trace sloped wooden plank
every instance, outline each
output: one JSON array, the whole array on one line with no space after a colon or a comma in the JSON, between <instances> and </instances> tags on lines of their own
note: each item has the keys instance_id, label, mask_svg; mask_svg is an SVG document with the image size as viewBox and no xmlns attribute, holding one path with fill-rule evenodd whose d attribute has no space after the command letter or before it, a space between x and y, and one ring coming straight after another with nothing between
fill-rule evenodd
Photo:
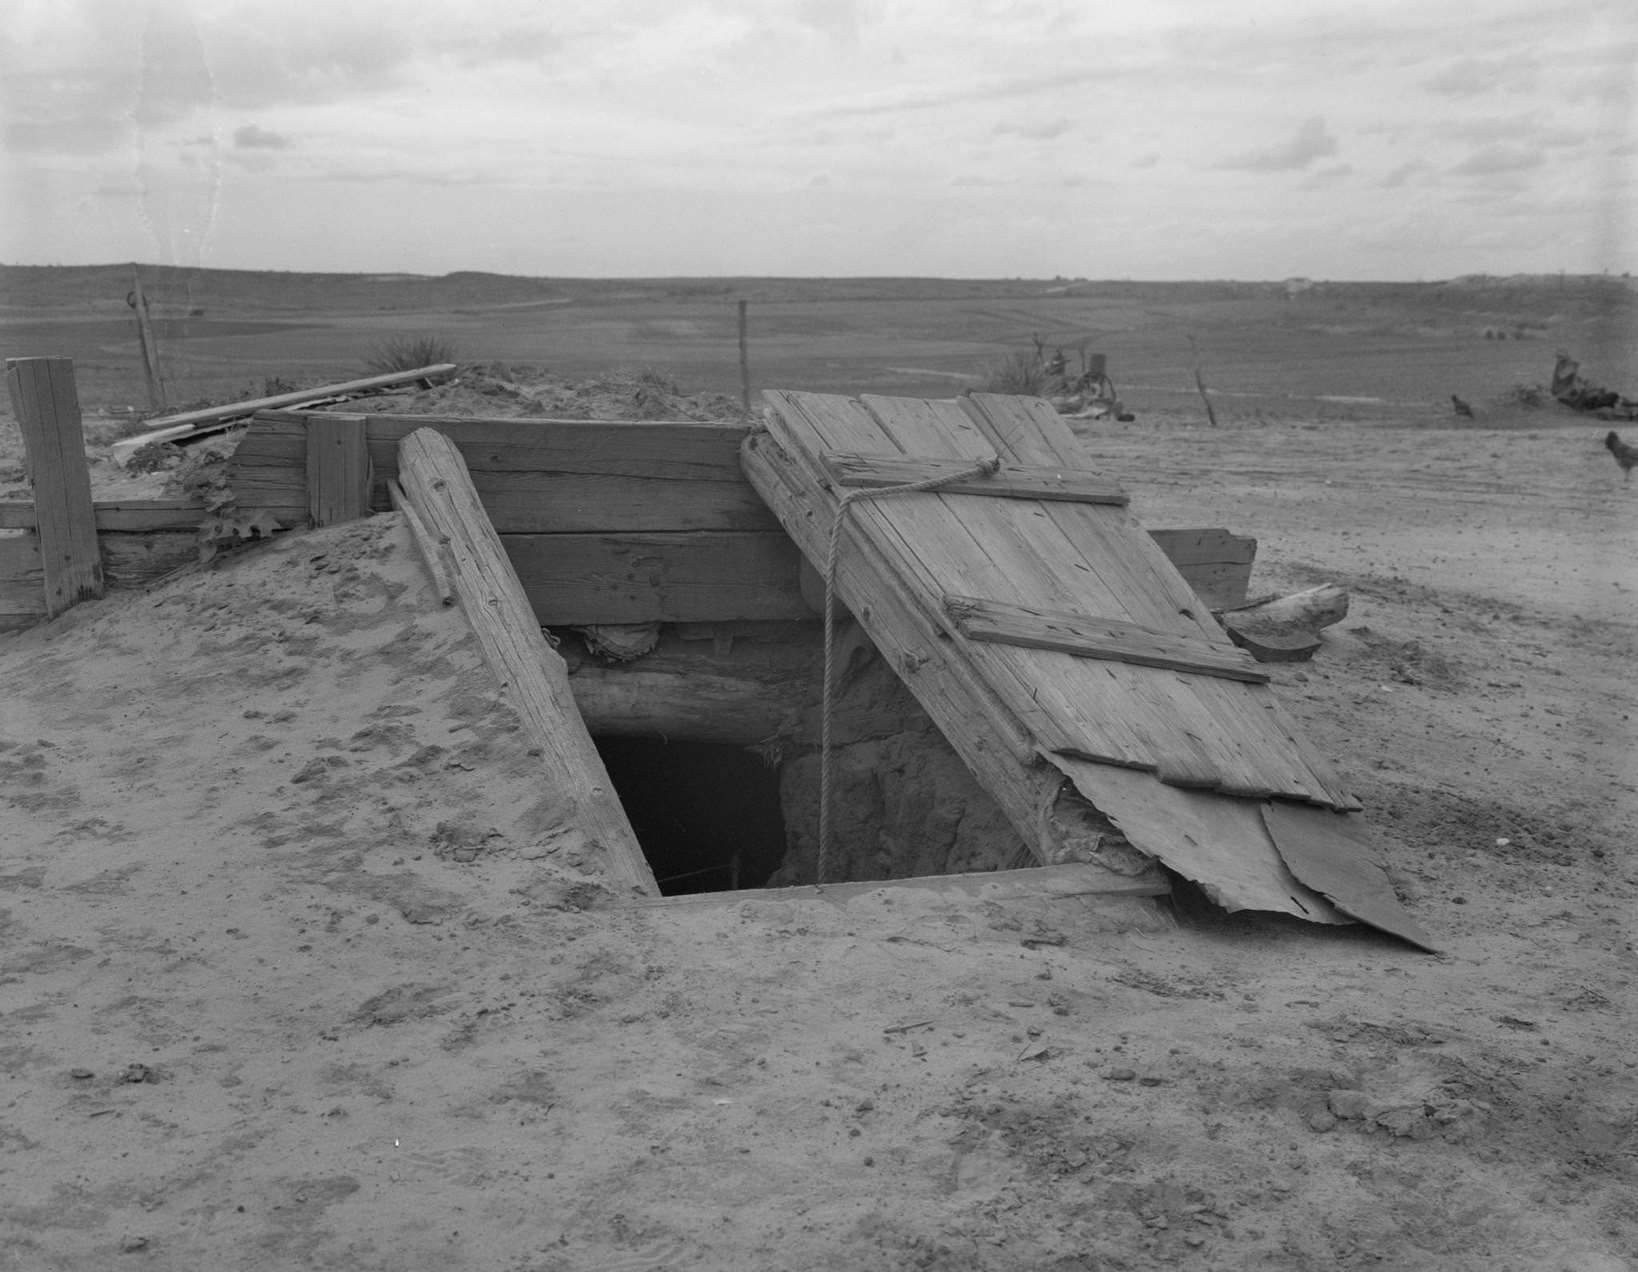
<instances>
[{"instance_id":1,"label":"sloped wooden plank","mask_svg":"<svg viewBox=\"0 0 1638 1272\"><path fill-rule=\"evenodd\" d=\"M1351 921L1321 895L1299 881L1278 852L1261 816L1261 802L1166 785L1143 773L1052 755L1050 761L1067 775L1083 796L1107 815L1137 849L1162 861L1169 868L1200 885L1213 902L1228 910L1252 910L1284 913L1317 923L1340 924ZM1320 809L1324 816L1338 816Z\"/></svg>"},{"instance_id":2,"label":"sloped wooden plank","mask_svg":"<svg viewBox=\"0 0 1638 1272\"><path fill-rule=\"evenodd\" d=\"M1353 803L1328 766L1308 746L1298 743L1268 689L1180 675L1147 679L1129 687L1135 695L1156 695L1160 718L1176 721L1204 747L1222 773L1223 789L1246 797L1285 796L1347 807ZM1234 648L1225 633L1195 599L1178 588L1179 578L1152 540L1140 544L1117 519L1126 517L1118 509L1044 508L1070 536L1089 536L1083 543L1087 556L1111 572L1112 584L1125 595L1135 592L1165 599L1149 621L1130 614L1136 621L1171 631L1192 625L1208 643L1226 652ZM1013 438L1013 452L1029 462L1059 462L1079 445L1049 404L1032 399L974 395L962 403L987 438ZM1174 764L1187 751L1187 741L1165 729L1155 734Z\"/></svg>"},{"instance_id":3,"label":"sloped wooden plank","mask_svg":"<svg viewBox=\"0 0 1638 1272\"><path fill-rule=\"evenodd\" d=\"M1156 667L1253 683L1266 683L1270 678L1247 657L1234 657L1197 642L1130 623L1026 606L1011 605L982 598L946 595L943 604L968 639L1060 651L1084 657Z\"/></svg>"},{"instance_id":4,"label":"sloped wooden plank","mask_svg":"<svg viewBox=\"0 0 1638 1272\"><path fill-rule=\"evenodd\" d=\"M1032 468L1016 465L1003 465L996 473L975 479L957 481L940 487L941 493L1126 506L1130 497L1114 482L1091 473L1060 469ZM930 456L830 454L823 457L827 471L836 485L853 488L884 488L949 477L968 467L964 460Z\"/></svg>"},{"instance_id":5,"label":"sloped wooden plank","mask_svg":"<svg viewBox=\"0 0 1638 1272\"><path fill-rule=\"evenodd\" d=\"M548 831L549 841L565 854L601 852L614 878L637 895L658 896L659 888L574 701L564 660L549 646L470 481L457 449L435 429L412 432L402 444L400 469L403 492L435 539L448 545L454 589L487 663L518 716L539 758L544 798L557 820Z\"/></svg>"},{"instance_id":6,"label":"sloped wooden plank","mask_svg":"<svg viewBox=\"0 0 1638 1272\"><path fill-rule=\"evenodd\" d=\"M1260 806L1263 821L1283 861L1303 884L1328 898L1341 912L1430 952L1437 952L1428 935L1399 903L1361 819L1309 806L1270 801Z\"/></svg>"},{"instance_id":7,"label":"sloped wooden plank","mask_svg":"<svg viewBox=\"0 0 1638 1272\"><path fill-rule=\"evenodd\" d=\"M1303 762L1301 752L1254 720L1260 733L1249 742L1222 721L1222 712L1203 703L1190 677L1117 664L1107 664L1103 680L1088 670L1071 682L1060 667L1041 662L1023 673L1042 703L1057 708L1063 738L1055 747L1080 755L1107 759L1099 728L1107 734L1119 720L1127 754L1142 756L1169 780L1202 785L1215 770L1220 788L1247 797L1327 798L1324 787ZM1243 658L1124 508L1041 505L1035 508L1028 529L1014 528L1012 534L1029 534L1036 551L1052 560L1041 568L1024 555L1007 562L1009 580L1030 580L1035 595L1074 595L1073 611L1123 619L1202 641L1229 659ZM1004 410L987 413L948 403L913 404L867 396L861 401L873 410L886 411L895 433L914 432L916 449L937 446L940 435L974 452L995 451L1030 462L1072 462L1077 443L1047 405L1003 398ZM965 512L966 529L973 532L1012 511L1000 505ZM1067 583L1066 559L1091 570L1096 578ZM1246 687L1226 684L1219 687L1231 696ZM915 413L924 407L930 414L925 424Z\"/></svg>"},{"instance_id":8,"label":"sloped wooden plank","mask_svg":"<svg viewBox=\"0 0 1638 1272\"><path fill-rule=\"evenodd\" d=\"M935 627L953 635L956 628L938 602L946 591L975 590L1020 604L1039 596L1046 564L1029 537L1038 514L1034 505L923 492L860 502L849 508L848 523L861 531L847 543L877 541L895 570L904 572L902 587ZM885 444L909 444L920 454L962 445L959 428L947 429L930 404L911 399L849 399L836 396L775 391L767 394L784 425L797 433L789 452L793 472L820 495L810 514L816 524L787 527L822 574L836 500L826 489L821 454L850 451L878 453ZM1079 715L1057 676L1039 674L1039 658L1064 657L1001 646L971 646L965 657L982 665L1043 746L1081 745L1111 763L1154 766L1148 749L1119 714ZM1077 604L1077 594L1058 583L1053 595L1066 604ZM964 424L970 447L977 435L971 424ZM884 635L861 614L874 639Z\"/></svg>"},{"instance_id":9,"label":"sloped wooden plank","mask_svg":"<svg viewBox=\"0 0 1638 1272\"><path fill-rule=\"evenodd\" d=\"M971 771L981 775L987 789L1039 861L1050 862L1056 833L1052 819L1067 786L1061 773L1038 760L1031 722L1014 714L1019 701L1004 702L991 686L1007 674L991 667L991 678L975 677L933 614L915 603L915 589L894 573L894 562L855 526L837 565L837 590L883 654ZM821 552L828 533L822 505L835 501L798 468L795 459L766 434L752 434L744 444L745 471L806 552ZM1129 888L1133 876L1098 867L1113 889Z\"/></svg>"}]
</instances>

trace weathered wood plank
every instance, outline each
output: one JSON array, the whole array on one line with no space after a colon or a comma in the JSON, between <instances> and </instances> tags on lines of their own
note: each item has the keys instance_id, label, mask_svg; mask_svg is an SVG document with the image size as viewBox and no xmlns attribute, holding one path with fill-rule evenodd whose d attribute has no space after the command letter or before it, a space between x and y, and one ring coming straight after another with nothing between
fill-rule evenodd
<instances>
[{"instance_id":1,"label":"weathered wood plank","mask_svg":"<svg viewBox=\"0 0 1638 1272\"><path fill-rule=\"evenodd\" d=\"M1241 606L1247 599L1258 542L1255 538L1235 534L1220 528L1154 529L1148 533L1205 604L1214 611Z\"/></svg>"},{"instance_id":2,"label":"weathered wood plank","mask_svg":"<svg viewBox=\"0 0 1638 1272\"><path fill-rule=\"evenodd\" d=\"M53 616L82 600L102 595L103 585L80 412L71 358L21 358L7 360L7 380L14 414L22 434L33 490L47 614Z\"/></svg>"},{"instance_id":3,"label":"weathered wood plank","mask_svg":"<svg viewBox=\"0 0 1638 1272\"><path fill-rule=\"evenodd\" d=\"M1094 659L1103 659L1264 684L1271 677L1256 667L1251 657L1222 652L1201 642L1123 622L1032 607L1011 605L974 597L946 595L943 604L968 639L1060 651Z\"/></svg>"},{"instance_id":4,"label":"weathered wood plank","mask_svg":"<svg viewBox=\"0 0 1638 1272\"><path fill-rule=\"evenodd\" d=\"M777 523L744 479L738 464L738 447L747 430L743 424L502 419L454 419L385 415L363 415L378 492L376 511L387 507L381 486L397 474L397 442L419 427L433 427L457 445L498 533L569 533L592 530L773 530ZM259 413L230 464L229 478L242 509L269 510L282 521L292 508L306 508L304 434L312 413Z\"/></svg>"},{"instance_id":5,"label":"weathered wood plank","mask_svg":"<svg viewBox=\"0 0 1638 1272\"><path fill-rule=\"evenodd\" d=\"M1160 933L1176 928L1176 920L1154 904L1153 898L1163 892L1152 880L1136 879L1116 888L1102 872L1082 863L988 872L825 884L822 889L811 885L757 890L757 900L779 901L823 898L827 903L844 905L880 894L888 898L909 892L954 894L965 910L989 902L1074 898L1093 909L1089 918L1094 930L1148 933ZM743 891L693 894L629 902L629 908L682 911L708 909L727 904L744 905L748 895Z\"/></svg>"},{"instance_id":6,"label":"weathered wood plank","mask_svg":"<svg viewBox=\"0 0 1638 1272\"><path fill-rule=\"evenodd\" d=\"M501 540L542 625L774 619L810 620L813 616L798 587L798 551L784 534L683 532L642 534L508 535Z\"/></svg>"},{"instance_id":7,"label":"weathered wood plank","mask_svg":"<svg viewBox=\"0 0 1638 1272\"><path fill-rule=\"evenodd\" d=\"M190 498L143 500L94 500L92 507L97 530L131 532L192 529L197 527L204 517L204 510L198 500ZM36 529L37 518L33 501L0 501L0 529Z\"/></svg>"},{"instance_id":8,"label":"weathered wood plank","mask_svg":"<svg viewBox=\"0 0 1638 1272\"><path fill-rule=\"evenodd\" d=\"M371 498L371 464L366 444L366 425L363 417L315 414L307 426L306 473L308 517L314 527L339 524L369 515Z\"/></svg>"},{"instance_id":9,"label":"weathered wood plank","mask_svg":"<svg viewBox=\"0 0 1638 1272\"><path fill-rule=\"evenodd\" d=\"M939 487L939 493L1126 506L1130 498L1115 482L1092 473L1004 464L994 475L950 483ZM858 488L885 488L947 477L970 467L970 461L934 456L831 454L823 457L826 468L836 485Z\"/></svg>"},{"instance_id":10,"label":"weathered wood plank","mask_svg":"<svg viewBox=\"0 0 1638 1272\"><path fill-rule=\"evenodd\" d=\"M0 534L0 632L33 625L45 618L44 573L36 536L32 534Z\"/></svg>"},{"instance_id":11,"label":"weathered wood plank","mask_svg":"<svg viewBox=\"0 0 1638 1272\"><path fill-rule=\"evenodd\" d=\"M458 450L438 431L423 428L401 442L399 476L405 495L430 531L449 545L455 586L462 608L490 667L541 754L545 796L558 815L552 833L561 847L600 854L622 888L640 895L659 895L657 884L573 699L564 662L548 643L469 478Z\"/></svg>"}]
</instances>

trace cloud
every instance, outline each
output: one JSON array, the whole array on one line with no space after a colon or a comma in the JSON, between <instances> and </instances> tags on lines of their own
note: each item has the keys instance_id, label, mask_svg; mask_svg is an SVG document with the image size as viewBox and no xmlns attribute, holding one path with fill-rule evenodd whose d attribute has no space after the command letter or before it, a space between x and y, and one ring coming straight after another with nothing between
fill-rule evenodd
<instances>
[{"instance_id":1,"label":"cloud","mask_svg":"<svg viewBox=\"0 0 1638 1272\"><path fill-rule=\"evenodd\" d=\"M1411 183L1412 179L1432 171L1432 166L1422 159L1401 164L1390 172L1378 183L1381 188L1401 188Z\"/></svg>"},{"instance_id":2,"label":"cloud","mask_svg":"<svg viewBox=\"0 0 1638 1272\"><path fill-rule=\"evenodd\" d=\"M1288 171L1304 169L1318 159L1337 153L1338 141L1328 131L1323 117L1315 116L1304 121L1289 140L1274 146L1251 151L1220 161L1216 166L1223 169L1261 171Z\"/></svg>"},{"instance_id":3,"label":"cloud","mask_svg":"<svg viewBox=\"0 0 1638 1272\"><path fill-rule=\"evenodd\" d=\"M1456 97L1477 96L1506 89L1515 90L1526 86L1536 78L1536 60L1533 54L1521 53L1502 57L1460 59L1423 81L1423 86L1437 94Z\"/></svg>"},{"instance_id":4,"label":"cloud","mask_svg":"<svg viewBox=\"0 0 1638 1272\"><path fill-rule=\"evenodd\" d=\"M235 147L243 149L285 149L291 145L290 139L281 134L266 130L255 124L249 124L240 127L233 132L233 140Z\"/></svg>"},{"instance_id":5,"label":"cloud","mask_svg":"<svg viewBox=\"0 0 1638 1272\"><path fill-rule=\"evenodd\" d=\"M1453 173L1472 176L1488 176L1525 171L1542 166L1545 162L1545 154L1540 149L1519 147L1498 144L1480 148L1449 170Z\"/></svg>"},{"instance_id":6,"label":"cloud","mask_svg":"<svg viewBox=\"0 0 1638 1272\"><path fill-rule=\"evenodd\" d=\"M1313 190L1329 188L1341 183L1354 172L1352 165L1340 164L1319 170L1306 177L1301 184L1301 188Z\"/></svg>"},{"instance_id":7,"label":"cloud","mask_svg":"<svg viewBox=\"0 0 1638 1272\"><path fill-rule=\"evenodd\" d=\"M1155 168L1159 164L1160 156L1157 152L1149 152L1134 159L1131 165L1134 169L1143 170Z\"/></svg>"},{"instance_id":8,"label":"cloud","mask_svg":"<svg viewBox=\"0 0 1638 1272\"><path fill-rule=\"evenodd\" d=\"M1074 126L1073 121L1066 117L1060 117L1054 120L1035 122L1008 122L997 125L994 132L998 136L1015 136L1035 140L1050 140L1058 138L1071 130Z\"/></svg>"}]
</instances>

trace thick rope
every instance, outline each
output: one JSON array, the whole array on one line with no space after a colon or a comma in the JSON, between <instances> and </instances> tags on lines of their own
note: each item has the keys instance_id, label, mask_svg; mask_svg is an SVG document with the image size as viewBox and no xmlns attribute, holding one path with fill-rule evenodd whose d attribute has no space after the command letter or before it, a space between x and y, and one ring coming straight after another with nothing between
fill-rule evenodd
<instances>
[{"instance_id":1,"label":"thick rope","mask_svg":"<svg viewBox=\"0 0 1638 1272\"><path fill-rule=\"evenodd\" d=\"M822 886L827 880L831 838L830 811L832 800L831 741L835 667L834 633L835 585L842 530L848 508L853 502L903 494L930 491L955 483L994 475L1001 466L1000 458L992 456L978 461L965 470L916 482L885 487L852 489L839 499L832 522L824 573L823 651L824 655L821 723L819 829L819 844L816 883Z\"/></svg>"}]
</instances>

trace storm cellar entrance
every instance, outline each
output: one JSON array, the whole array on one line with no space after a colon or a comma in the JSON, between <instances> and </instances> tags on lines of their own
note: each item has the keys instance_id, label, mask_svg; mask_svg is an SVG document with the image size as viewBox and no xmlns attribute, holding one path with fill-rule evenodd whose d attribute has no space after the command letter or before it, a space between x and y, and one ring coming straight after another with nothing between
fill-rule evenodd
<instances>
[{"instance_id":1,"label":"storm cellar entrance","mask_svg":"<svg viewBox=\"0 0 1638 1272\"><path fill-rule=\"evenodd\" d=\"M664 896L762 888L786 856L786 829L781 803L779 772L747 748L731 744L623 736L594 736L594 742Z\"/></svg>"}]
</instances>

